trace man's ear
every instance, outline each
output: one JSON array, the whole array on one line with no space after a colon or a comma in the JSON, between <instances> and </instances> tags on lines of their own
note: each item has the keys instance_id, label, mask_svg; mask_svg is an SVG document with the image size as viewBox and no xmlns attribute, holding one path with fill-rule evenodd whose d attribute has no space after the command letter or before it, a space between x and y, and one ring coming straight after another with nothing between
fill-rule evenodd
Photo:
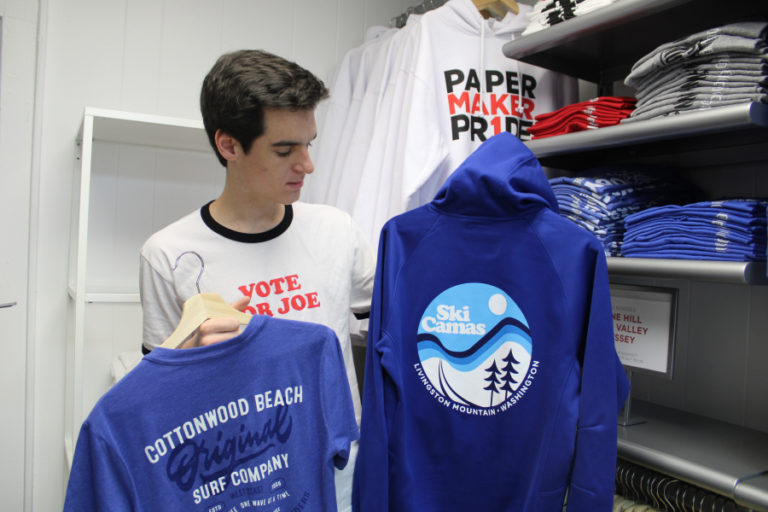
<instances>
[{"instance_id":1,"label":"man's ear","mask_svg":"<svg viewBox=\"0 0 768 512\"><path fill-rule=\"evenodd\" d=\"M234 160L238 154L239 142L233 137L219 129L215 132L214 138L217 148L222 157L227 161Z\"/></svg>"}]
</instances>

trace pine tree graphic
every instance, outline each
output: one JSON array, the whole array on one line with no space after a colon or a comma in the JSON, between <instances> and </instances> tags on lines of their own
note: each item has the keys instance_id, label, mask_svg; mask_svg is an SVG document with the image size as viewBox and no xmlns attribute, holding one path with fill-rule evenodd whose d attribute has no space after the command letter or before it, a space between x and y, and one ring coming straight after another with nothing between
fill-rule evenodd
<instances>
[{"instance_id":1,"label":"pine tree graphic","mask_svg":"<svg viewBox=\"0 0 768 512\"><path fill-rule=\"evenodd\" d=\"M512 376L518 374L518 371L512 366L520 362L516 360L513 355L511 347L508 355L502 360L507 363L502 369L505 372L502 378L504 384L500 389L505 391L505 401L513 391L512 384L518 383Z\"/></svg>"},{"instance_id":2,"label":"pine tree graphic","mask_svg":"<svg viewBox=\"0 0 768 512\"><path fill-rule=\"evenodd\" d=\"M488 377L484 380L489 382L489 385L482 389L490 391L490 405L488 406L493 406L493 397L494 393L498 392L497 386L500 382L496 376L502 372L497 368L496 363L494 358L493 363L484 371L490 372Z\"/></svg>"}]
</instances>

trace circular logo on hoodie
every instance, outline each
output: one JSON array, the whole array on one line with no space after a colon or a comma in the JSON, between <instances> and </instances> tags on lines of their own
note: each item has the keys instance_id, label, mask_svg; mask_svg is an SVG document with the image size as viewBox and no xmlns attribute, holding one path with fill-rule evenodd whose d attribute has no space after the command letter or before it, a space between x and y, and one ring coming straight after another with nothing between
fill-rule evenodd
<instances>
[{"instance_id":1,"label":"circular logo on hoodie","mask_svg":"<svg viewBox=\"0 0 768 512\"><path fill-rule=\"evenodd\" d=\"M431 395L443 405L464 413L486 415L491 413L490 408L505 410L519 401L533 382L539 364L532 359L532 341L527 319L513 299L498 287L482 283L465 283L445 290L432 301L422 315L417 336L417 350L420 363L416 365L417 374Z\"/></svg>"}]
</instances>

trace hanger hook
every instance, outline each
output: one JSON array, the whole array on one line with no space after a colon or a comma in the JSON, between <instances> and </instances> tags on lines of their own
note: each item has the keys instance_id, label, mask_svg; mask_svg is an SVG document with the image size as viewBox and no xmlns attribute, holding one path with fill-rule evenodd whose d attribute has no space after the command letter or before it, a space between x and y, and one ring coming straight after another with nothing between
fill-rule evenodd
<instances>
[{"instance_id":1,"label":"hanger hook","mask_svg":"<svg viewBox=\"0 0 768 512\"><path fill-rule=\"evenodd\" d=\"M195 284L198 293L201 293L200 285L200 281L202 276L205 269L205 264L203 259L200 254L192 250L188 250L183 252L178 255L173 266L171 270L174 271L178 268L179 262L184 255L191 254L197 257L199 261L201 266L200 271L196 279Z\"/></svg>"}]
</instances>

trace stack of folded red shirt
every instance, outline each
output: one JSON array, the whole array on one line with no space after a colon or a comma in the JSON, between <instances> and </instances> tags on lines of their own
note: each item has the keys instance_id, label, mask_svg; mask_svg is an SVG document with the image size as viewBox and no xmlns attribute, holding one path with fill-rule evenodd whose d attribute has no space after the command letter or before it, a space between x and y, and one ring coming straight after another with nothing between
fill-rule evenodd
<instances>
[{"instance_id":1,"label":"stack of folded red shirt","mask_svg":"<svg viewBox=\"0 0 768 512\"><path fill-rule=\"evenodd\" d=\"M536 116L534 125L528 129L533 139L547 137L619 124L621 120L628 117L635 108L636 99L631 97L602 96L581 102L569 105L552 112Z\"/></svg>"}]
</instances>

